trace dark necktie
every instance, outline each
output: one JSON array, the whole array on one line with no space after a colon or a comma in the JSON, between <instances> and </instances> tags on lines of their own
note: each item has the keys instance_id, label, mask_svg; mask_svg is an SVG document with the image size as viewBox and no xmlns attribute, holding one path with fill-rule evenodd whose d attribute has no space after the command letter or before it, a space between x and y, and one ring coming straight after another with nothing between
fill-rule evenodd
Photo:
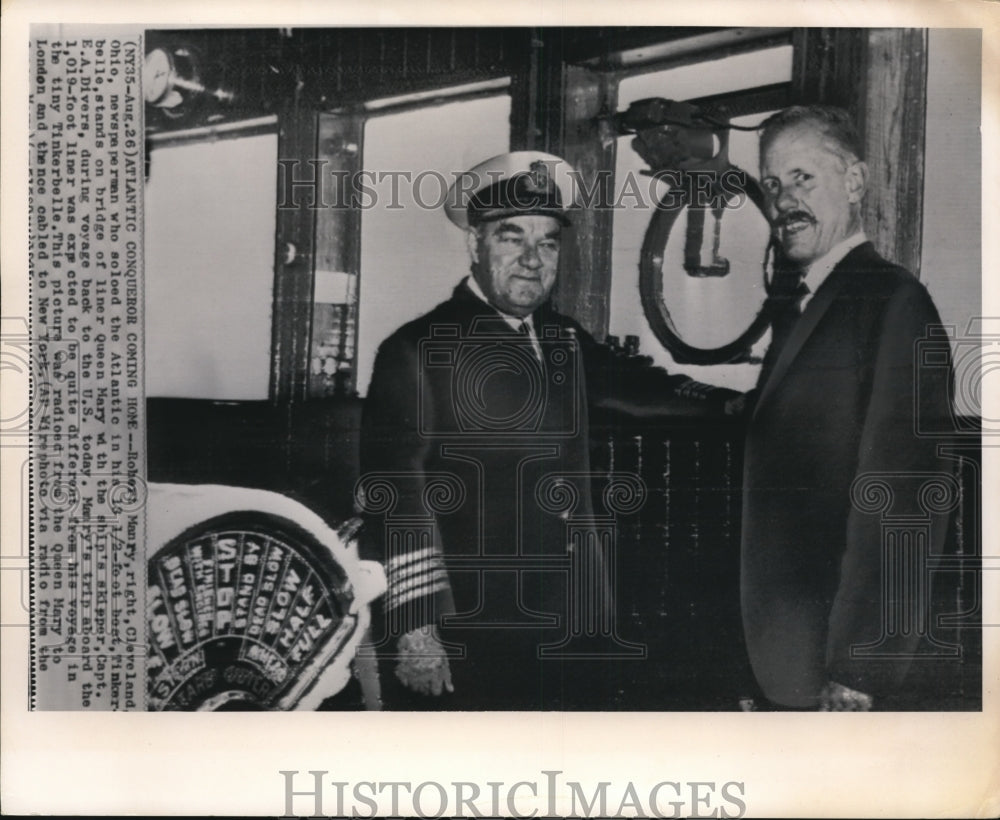
<instances>
[{"instance_id":1,"label":"dark necktie","mask_svg":"<svg viewBox=\"0 0 1000 820\"><path fill-rule=\"evenodd\" d=\"M535 339L527 320L522 320L517 329L519 335L530 340L532 346L532 350L537 360L542 362L541 347Z\"/></svg>"},{"instance_id":2,"label":"dark necktie","mask_svg":"<svg viewBox=\"0 0 1000 820\"><path fill-rule=\"evenodd\" d=\"M773 305L772 334L772 341L765 355L759 385L764 383L802 312L802 302L811 291L805 283L801 273L796 272L783 277L783 281L777 281L770 297Z\"/></svg>"}]
</instances>

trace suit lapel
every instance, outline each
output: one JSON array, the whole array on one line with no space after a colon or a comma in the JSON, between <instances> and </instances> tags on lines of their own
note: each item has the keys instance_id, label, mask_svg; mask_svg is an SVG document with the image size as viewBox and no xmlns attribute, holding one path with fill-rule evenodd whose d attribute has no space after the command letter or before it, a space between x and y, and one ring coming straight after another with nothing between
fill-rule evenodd
<instances>
[{"instance_id":1,"label":"suit lapel","mask_svg":"<svg viewBox=\"0 0 1000 820\"><path fill-rule=\"evenodd\" d=\"M850 278L846 272L850 266L849 261L853 253L849 253L836 267L811 300L800 318L795 323L766 381L760 388L760 394L755 406L754 415L769 398L808 339Z\"/></svg>"}]
</instances>

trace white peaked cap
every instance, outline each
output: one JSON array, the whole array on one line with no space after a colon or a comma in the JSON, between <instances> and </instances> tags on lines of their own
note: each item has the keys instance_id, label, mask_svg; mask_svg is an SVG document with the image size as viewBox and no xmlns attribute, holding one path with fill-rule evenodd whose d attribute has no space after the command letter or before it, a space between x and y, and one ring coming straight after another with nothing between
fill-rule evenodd
<instances>
[{"instance_id":1,"label":"white peaked cap","mask_svg":"<svg viewBox=\"0 0 1000 820\"><path fill-rule=\"evenodd\" d=\"M538 174L558 195L558 202L550 201L541 206L521 205L520 200L505 207L503 201L493 202L494 208L483 208L484 221L518 213L550 213L568 224L565 211L576 202L577 183L572 166L559 156L537 151L517 151L498 155L486 160L458 176L450 188L444 204L445 213L456 226L464 229L470 227L469 206L480 195L498 196L502 200L504 193L497 193L497 189L503 189L503 182L516 178L538 179Z\"/></svg>"}]
</instances>

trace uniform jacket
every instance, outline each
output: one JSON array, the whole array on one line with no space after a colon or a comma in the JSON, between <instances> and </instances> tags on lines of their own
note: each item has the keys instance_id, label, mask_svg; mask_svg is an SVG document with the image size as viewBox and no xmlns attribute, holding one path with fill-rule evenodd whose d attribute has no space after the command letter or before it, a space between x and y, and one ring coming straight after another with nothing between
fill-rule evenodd
<instances>
[{"instance_id":1,"label":"uniform jacket","mask_svg":"<svg viewBox=\"0 0 1000 820\"><path fill-rule=\"evenodd\" d=\"M639 414L694 411L706 402L720 403L729 394L655 368L637 365L597 344L578 323L544 305L532 317L542 361L529 339L521 336L462 282L449 300L396 331L379 347L363 415L361 452L362 500L366 513L365 557L385 562L388 579L382 646L391 650L393 639L418 626L437 622L443 639L450 644L456 689L470 696L464 708L556 708L565 682L562 671L548 684L532 671L538 645L560 644L570 631L571 568L565 558L585 540L586 522L593 515L587 415L594 404ZM588 617L605 618L612 599L607 588L593 600ZM591 582L606 572L599 549L593 557Z\"/></svg>"},{"instance_id":2,"label":"uniform jacket","mask_svg":"<svg viewBox=\"0 0 1000 820\"><path fill-rule=\"evenodd\" d=\"M742 606L746 639L754 674L768 699L789 707L813 707L823 683L832 680L878 697L894 691L906 673L923 625L892 621L898 591L883 588L884 578L899 577L898 566L885 576L882 562L900 554L884 546L883 525L909 517L927 552L941 552L948 516L928 513L920 488L935 476L948 476L953 470L936 452L941 439L917 434L917 429L940 429L951 411L950 364L917 370L918 341L941 320L926 290L909 272L880 258L868 241L849 252L815 293L778 355L766 357L748 429L745 456L742 556Z\"/></svg>"}]
</instances>

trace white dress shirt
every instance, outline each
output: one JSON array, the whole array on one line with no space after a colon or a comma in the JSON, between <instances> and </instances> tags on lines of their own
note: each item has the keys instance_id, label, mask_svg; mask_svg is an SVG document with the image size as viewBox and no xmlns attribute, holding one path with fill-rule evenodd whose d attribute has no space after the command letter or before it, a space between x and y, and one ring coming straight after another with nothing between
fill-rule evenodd
<instances>
[{"instance_id":1,"label":"white dress shirt","mask_svg":"<svg viewBox=\"0 0 1000 820\"><path fill-rule=\"evenodd\" d=\"M867 240L864 231L858 231L834 246L822 257L812 263L807 269L803 279L809 290L800 303L800 309L804 311L808 303L839 262L852 250Z\"/></svg>"},{"instance_id":2,"label":"white dress shirt","mask_svg":"<svg viewBox=\"0 0 1000 820\"><path fill-rule=\"evenodd\" d=\"M512 316L501 311L491 304L476 280L471 275L466 278L468 286L474 295L493 309L515 332L522 333L522 326L526 327L537 359L542 361L542 351L536 335L531 314L523 317Z\"/></svg>"}]
</instances>

